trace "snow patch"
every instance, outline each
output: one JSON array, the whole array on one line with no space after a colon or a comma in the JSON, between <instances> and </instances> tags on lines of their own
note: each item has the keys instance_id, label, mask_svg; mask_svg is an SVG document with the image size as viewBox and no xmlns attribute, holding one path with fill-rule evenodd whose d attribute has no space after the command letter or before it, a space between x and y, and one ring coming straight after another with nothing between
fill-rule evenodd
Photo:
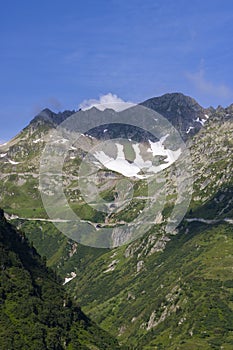
<instances>
[{"instance_id":1,"label":"snow patch","mask_svg":"<svg viewBox=\"0 0 233 350\"><path fill-rule=\"evenodd\" d=\"M39 138L40 139L33 140L33 143L37 144L38 143L42 140Z\"/></svg>"},{"instance_id":2,"label":"snow patch","mask_svg":"<svg viewBox=\"0 0 233 350\"><path fill-rule=\"evenodd\" d=\"M107 169L118 172L127 177L131 177L135 176L138 177L138 173L140 172L140 168L135 164L134 163L130 164L125 158L123 150L123 145L119 144L116 144L118 150L118 154L116 159L110 157L103 152L104 151L96 152L94 155L96 159L100 161Z\"/></svg>"},{"instance_id":3,"label":"snow patch","mask_svg":"<svg viewBox=\"0 0 233 350\"><path fill-rule=\"evenodd\" d=\"M0 154L0 158L2 158L6 156L8 154L6 153L2 154Z\"/></svg>"},{"instance_id":4,"label":"snow patch","mask_svg":"<svg viewBox=\"0 0 233 350\"><path fill-rule=\"evenodd\" d=\"M16 165L22 163L20 162L16 162L9 159L8 158L8 162L13 165Z\"/></svg>"},{"instance_id":5,"label":"snow patch","mask_svg":"<svg viewBox=\"0 0 233 350\"><path fill-rule=\"evenodd\" d=\"M203 127L206 121L206 119L200 119L199 116L196 120L195 118L195 121L201 123L201 124Z\"/></svg>"},{"instance_id":6,"label":"snow patch","mask_svg":"<svg viewBox=\"0 0 233 350\"><path fill-rule=\"evenodd\" d=\"M66 277L64 282L63 285L64 285L69 282L77 276L75 272L71 272L70 276L71 274L71 277Z\"/></svg>"},{"instance_id":7,"label":"snow patch","mask_svg":"<svg viewBox=\"0 0 233 350\"><path fill-rule=\"evenodd\" d=\"M165 148L165 145L164 147L163 143L167 138L169 136L168 134L166 135L160 139L160 141L154 143L150 141L148 142L150 143L153 155L154 156L158 155L159 156L166 156L165 162L169 164L162 168L164 169L177 160L181 154L181 149L179 149L175 151Z\"/></svg>"},{"instance_id":8,"label":"snow patch","mask_svg":"<svg viewBox=\"0 0 233 350\"><path fill-rule=\"evenodd\" d=\"M195 128L192 126L190 126L186 132L187 134L193 129Z\"/></svg>"},{"instance_id":9,"label":"snow patch","mask_svg":"<svg viewBox=\"0 0 233 350\"><path fill-rule=\"evenodd\" d=\"M141 154L140 149L140 143L132 144L132 147L135 153L135 158L133 162L129 162L125 157L124 151L124 147L122 144L118 143L115 144L117 148L117 155L115 159L111 157L102 151L96 151L93 156L105 167L110 170L115 171L127 177L135 177L140 179L144 179L168 167L178 159L181 154L181 148L175 151L165 148L163 143L169 135L166 135L157 142L153 142L149 140L150 147L147 151L151 153L153 157L158 156L162 156L166 157L161 165L154 166L151 160L144 160ZM144 174L140 174L141 171Z\"/></svg>"}]
</instances>

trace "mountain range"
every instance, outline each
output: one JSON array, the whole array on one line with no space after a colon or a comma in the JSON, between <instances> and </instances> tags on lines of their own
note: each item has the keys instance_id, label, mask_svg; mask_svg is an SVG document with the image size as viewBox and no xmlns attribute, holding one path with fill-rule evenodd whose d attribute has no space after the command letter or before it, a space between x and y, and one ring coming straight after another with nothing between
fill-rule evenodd
<instances>
[{"instance_id":1,"label":"mountain range","mask_svg":"<svg viewBox=\"0 0 233 350\"><path fill-rule=\"evenodd\" d=\"M232 276L233 260L232 250L233 246L232 225L233 221L232 138L233 104L228 107L203 108L193 99L180 93L173 93L150 99L140 104L139 108L161 114L177 130L188 152L192 168L189 173L192 178L192 186L186 191L187 180L180 168L180 195L177 191L176 149L168 149L168 140L156 137L138 127L121 123L104 123L88 130L80 136L84 150L80 146L80 139L67 147L64 135L58 139L59 150L65 154L63 169L63 186L69 207L98 234L102 228L111 228L115 239L113 245L98 247L85 241L75 227L69 226L70 234L64 235L45 209L41 196L40 179L41 159L52 132L74 115L81 120L90 120L97 117L104 121L118 116L113 110L66 111L57 114L47 109L38 114L16 137L0 147L0 200L6 216L1 215L1 234L4 260L3 280L7 287L1 291L4 317L2 323L11 325L4 326L0 341L3 349L34 348L30 344L32 337L26 325L39 323L44 336L35 338L40 349L51 349L57 338L60 343L53 349L83 349L119 349L151 350L158 349L233 349L233 280ZM96 182L101 199L108 204L106 210L100 211L91 202L87 202L80 188L79 169L91 148L95 150L87 160L97 163ZM45 318L35 316L32 311L38 304L42 313L46 303L51 303L51 296L45 297L36 291L50 283L57 296L57 305L51 305L51 309L61 308L67 331L59 338L61 324L57 324L55 310L51 317L55 320L52 327ZM163 182L154 190L159 194L151 214L147 213L148 180L156 166L163 167ZM142 211L153 222L144 229L139 224L138 235L132 240L119 241L129 226L136 221ZM187 198L186 214L171 233L165 229L177 203ZM16 305L23 302L23 296L32 297L31 306L26 315L27 323L17 319ZM132 188L124 188L124 197L119 197L117 185L122 179L133 182ZM69 218L67 208L57 201L56 219ZM69 297L71 306L63 311L61 302L65 292ZM72 334L80 334L80 342L73 346L69 329L75 329ZM148 156L154 150L160 153L155 165ZM54 188L43 188L44 192L52 196L58 184L56 178ZM103 142L106 146L103 154L100 147ZM43 281L38 282L38 274L42 274ZM14 276L19 276L14 289ZM17 334L11 335L17 324ZM168 154L172 154L172 161L168 161ZM9 343L8 338L13 338L15 343ZM127 146L118 140L125 139ZM113 204L119 203L119 211ZM108 145L113 142L113 151ZM20 251L26 251L21 257ZM67 130L71 136L73 131ZM96 197L91 198L95 203ZM73 324L70 317L75 319Z\"/></svg>"}]
</instances>

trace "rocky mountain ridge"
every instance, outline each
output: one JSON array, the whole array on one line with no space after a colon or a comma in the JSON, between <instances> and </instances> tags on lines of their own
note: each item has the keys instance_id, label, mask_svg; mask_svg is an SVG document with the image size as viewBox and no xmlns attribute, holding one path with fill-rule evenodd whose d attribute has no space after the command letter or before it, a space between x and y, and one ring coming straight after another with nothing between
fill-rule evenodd
<instances>
[{"instance_id":1,"label":"rocky mountain ridge","mask_svg":"<svg viewBox=\"0 0 233 350\"><path fill-rule=\"evenodd\" d=\"M192 98L181 93L172 93L152 98L140 103L140 105L159 113L167 119L180 133L182 137L186 140L188 136L193 135L198 132L210 116L215 110L213 107L207 108L202 107ZM30 123L31 128L37 127L41 122L50 123L52 127L59 125L77 111L67 111L55 113L47 108L39 113ZM116 134L114 130L115 126L112 128L106 125L99 128L98 133L96 129L91 136L98 137L107 137L108 133L103 136L103 131L108 127L110 133L109 137L111 137L111 133ZM222 109L224 110L220 105L218 108L218 112ZM228 111L232 110L229 106ZM93 110L97 109L95 106Z\"/></svg>"}]
</instances>

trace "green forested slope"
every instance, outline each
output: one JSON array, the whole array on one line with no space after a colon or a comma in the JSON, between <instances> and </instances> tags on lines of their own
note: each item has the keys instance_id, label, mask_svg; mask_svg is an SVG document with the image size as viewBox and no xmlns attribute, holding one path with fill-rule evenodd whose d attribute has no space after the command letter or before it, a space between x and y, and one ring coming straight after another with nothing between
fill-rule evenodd
<instances>
[{"instance_id":1,"label":"green forested slope","mask_svg":"<svg viewBox=\"0 0 233 350\"><path fill-rule=\"evenodd\" d=\"M1 313L0 324L0 348L3 350L31 349L40 350L49 349L53 350L68 349L81 349L85 350L90 349L119 349L117 342L108 334L95 325L72 301L66 294L64 289L61 285L61 280L57 277L53 271L47 268L33 246L29 246L28 242L24 235L16 231L4 218L2 209L0 215L0 250L1 264L0 309Z\"/></svg>"}]
</instances>

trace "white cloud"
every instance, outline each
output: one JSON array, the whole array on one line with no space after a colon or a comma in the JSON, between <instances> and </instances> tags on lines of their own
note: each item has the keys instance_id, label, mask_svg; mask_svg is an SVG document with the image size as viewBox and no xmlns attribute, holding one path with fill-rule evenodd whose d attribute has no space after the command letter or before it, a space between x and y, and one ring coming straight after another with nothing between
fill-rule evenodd
<instances>
[{"instance_id":1,"label":"white cloud","mask_svg":"<svg viewBox=\"0 0 233 350\"><path fill-rule=\"evenodd\" d=\"M209 96L217 97L222 98L228 98L233 96L233 91L228 87L224 84L215 84L205 78L205 73L204 69L200 69L198 72L194 73L188 73L186 74L187 78L191 81L199 92Z\"/></svg>"},{"instance_id":2,"label":"white cloud","mask_svg":"<svg viewBox=\"0 0 233 350\"><path fill-rule=\"evenodd\" d=\"M100 96L99 100L95 99L91 99L85 100L78 106L83 110L87 110L93 108L91 107L95 107L102 111L108 108L112 109L116 111L121 111L130 107L134 106L135 104L131 102L127 102L122 99L115 94L109 93L108 94Z\"/></svg>"}]
</instances>

